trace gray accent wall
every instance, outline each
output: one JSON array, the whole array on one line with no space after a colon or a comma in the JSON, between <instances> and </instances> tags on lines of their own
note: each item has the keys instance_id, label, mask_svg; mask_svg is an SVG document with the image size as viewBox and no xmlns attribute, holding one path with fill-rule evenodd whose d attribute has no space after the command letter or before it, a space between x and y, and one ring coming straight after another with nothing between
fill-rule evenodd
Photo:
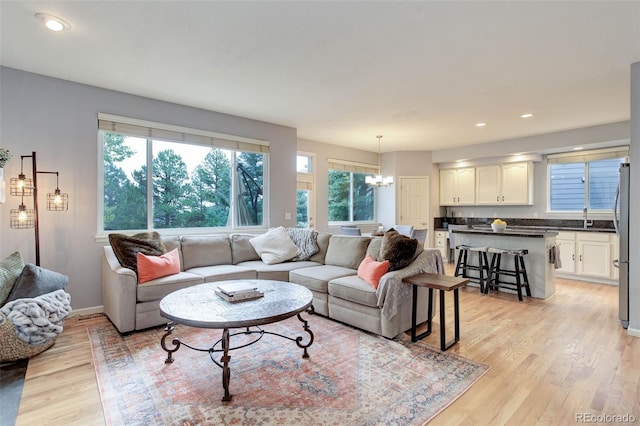
<instances>
[{"instance_id":1,"label":"gray accent wall","mask_svg":"<svg viewBox=\"0 0 640 426\"><path fill-rule=\"evenodd\" d=\"M39 171L60 171L60 189L69 194L70 204L68 212L48 212L44 206L46 193L55 190L55 176L39 175L40 233L41 266L69 275L68 291L72 294L72 308L77 309L102 305L101 279L101 251L105 241L104 236L97 235L97 210L100 196L97 192L97 167L98 157L97 114L104 113L270 141L271 146L270 165L271 172L269 184L270 197L268 226L295 226L295 211L297 130L293 128L165 102L25 72L1 66L0 71L0 146L10 149L15 156L5 167L5 182L20 172L20 155L29 155L36 150ZM34 230L14 230L9 228L9 210L18 208L20 198L7 195L6 203L0 205L0 256L4 257L16 250L21 251L27 263L35 263ZM291 213L291 220L285 220L285 213ZM32 205L30 200L25 200L25 204Z\"/></svg>"}]
</instances>

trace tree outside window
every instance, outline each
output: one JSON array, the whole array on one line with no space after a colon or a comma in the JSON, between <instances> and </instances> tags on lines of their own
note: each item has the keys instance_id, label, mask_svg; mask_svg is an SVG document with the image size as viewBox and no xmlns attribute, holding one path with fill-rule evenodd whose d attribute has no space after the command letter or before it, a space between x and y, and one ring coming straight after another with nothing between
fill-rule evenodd
<instances>
[{"instance_id":1,"label":"tree outside window","mask_svg":"<svg viewBox=\"0 0 640 426\"><path fill-rule=\"evenodd\" d=\"M374 189L365 183L366 174L362 173L338 170L329 170L328 175L329 192L328 201L328 216L330 222L374 221L374 212Z\"/></svg>"},{"instance_id":2,"label":"tree outside window","mask_svg":"<svg viewBox=\"0 0 640 426\"><path fill-rule=\"evenodd\" d=\"M261 226L264 219L263 206L264 154L241 152L213 147L130 136L111 132L102 132L104 160L103 229L108 231L119 230L167 229L184 228ZM153 154L149 165L147 160L149 150ZM150 182L151 193L147 190ZM231 219L235 211L236 219Z\"/></svg>"}]
</instances>

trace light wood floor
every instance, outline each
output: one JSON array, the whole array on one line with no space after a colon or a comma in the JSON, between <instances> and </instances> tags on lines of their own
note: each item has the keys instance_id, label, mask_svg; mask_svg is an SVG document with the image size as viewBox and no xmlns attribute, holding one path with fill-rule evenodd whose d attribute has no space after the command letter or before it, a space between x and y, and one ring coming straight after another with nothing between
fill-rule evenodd
<instances>
[{"instance_id":1,"label":"light wood floor","mask_svg":"<svg viewBox=\"0 0 640 426\"><path fill-rule=\"evenodd\" d=\"M547 300L527 299L519 304L516 296L500 294L481 295L475 287L461 290L461 342L448 350L492 366L491 370L460 398L432 421L433 425L469 424L486 425L575 424L578 416L617 415L635 415L635 423L640 423L640 339L629 337L619 324L617 316L617 287L557 279L557 293ZM104 421L86 331L87 325L109 322L102 316L95 318L70 318L65 323L65 330L53 347L30 361L16 425L103 425ZM425 338L428 343L439 346L437 332ZM446 314L453 313L449 303Z\"/></svg>"}]
</instances>

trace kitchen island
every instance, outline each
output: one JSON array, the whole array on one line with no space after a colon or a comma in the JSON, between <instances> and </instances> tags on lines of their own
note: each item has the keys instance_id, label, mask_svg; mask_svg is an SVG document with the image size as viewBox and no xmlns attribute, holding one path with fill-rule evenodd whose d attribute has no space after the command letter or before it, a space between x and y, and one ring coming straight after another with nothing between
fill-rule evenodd
<instances>
[{"instance_id":1,"label":"kitchen island","mask_svg":"<svg viewBox=\"0 0 640 426\"><path fill-rule=\"evenodd\" d=\"M456 244L474 247L489 247L505 249L525 249L529 252L524 258L526 268L532 294L535 298L546 299L555 293L555 272L554 265L549 262L549 251L555 244L555 239L559 232L550 231L522 229L507 229L503 232L493 232L490 227L477 227L473 228L452 230L456 236ZM503 267L507 266L513 270L511 256L503 256L502 262Z\"/></svg>"}]
</instances>

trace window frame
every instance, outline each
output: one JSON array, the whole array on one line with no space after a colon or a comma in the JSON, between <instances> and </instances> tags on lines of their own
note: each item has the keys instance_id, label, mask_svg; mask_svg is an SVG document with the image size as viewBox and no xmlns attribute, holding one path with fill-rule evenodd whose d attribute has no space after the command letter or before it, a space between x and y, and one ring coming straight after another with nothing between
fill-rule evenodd
<instances>
[{"instance_id":1,"label":"window frame","mask_svg":"<svg viewBox=\"0 0 640 426\"><path fill-rule=\"evenodd\" d=\"M552 166L556 164L583 163L584 170L583 173L584 178L583 201L588 210L596 214L607 214L612 212L613 208L598 209L590 207L590 163L600 161L618 159L622 162L628 159L629 151L629 147L618 147L576 152L567 152L556 154L551 154L547 156L547 176L546 180L547 186L547 202L546 213L551 214L570 214L581 213L584 207L574 210L552 210L552 187L551 183L552 173Z\"/></svg>"},{"instance_id":2,"label":"window frame","mask_svg":"<svg viewBox=\"0 0 640 426\"><path fill-rule=\"evenodd\" d=\"M298 195L298 191L307 191L307 200L308 228L315 229L316 205L315 172L315 160L316 162L315 154L301 151L298 151L296 158L296 162L300 156L307 158L307 163L310 169L306 172L302 171L297 171L296 192L296 200ZM297 219L297 204L296 207L296 228L298 224Z\"/></svg>"},{"instance_id":3,"label":"window frame","mask_svg":"<svg viewBox=\"0 0 640 426\"><path fill-rule=\"evenodd\" d=\"M266 141L183 127L99 113L98 117L97 142L98 148L97 187L98 191L97 202L98 206L97 235L104 235L115 232L129 234L156 231L166 235L177 235L187 232L191 234L218 232L247 231L266 229L269 220L269 175L270 143ZM153 207L153 173L147 173L146 179L147 185L147 196L146 229L106 230L104 220L104 192L105 188L104 175L104 140L103 136L104 132L108 132L146 139L146 154L145 165L150 171L154 159L153 150L153 141L169 142L231 151L231 199L235 200L237 196L236 188L238 177L237 167L239 154L243 153L258 154L262 155L262 225L238 226L237 207L233 200L230 204L231 226L219 227L192 227L158 228L153 227L154 220ZM162 134L173 135L179 134L190 140L180 140L176 137L149 136L145 137L127 132L105 129L105 124L100 121L123 124L123 126L144 127L157 131ZM255 147L244 151L243 147Z\"/></svg>"},{"instance_id":4,"label":"window frame","mask_svg":"<svg viewBox=\"0 0 640 426\"><path fill-rule=\"evenodd\" d=\"M356 173L364 175L374 175L379 174L379 167L376 165L329 158L327 161L328 165L327 170L327 184L329 181L329 175L331 171L342 172L346 172L350 173L349 188L349 220L345 221L334 221L328 220L328 226L335 226L359 224L377 224L377 211L376 207L377 193L376 188L372 188L373 219L369 220L354 220L354 183L353 174ZM327 204L327 217L330 218L328 202Z\"/></svg>"}]
</instances>

